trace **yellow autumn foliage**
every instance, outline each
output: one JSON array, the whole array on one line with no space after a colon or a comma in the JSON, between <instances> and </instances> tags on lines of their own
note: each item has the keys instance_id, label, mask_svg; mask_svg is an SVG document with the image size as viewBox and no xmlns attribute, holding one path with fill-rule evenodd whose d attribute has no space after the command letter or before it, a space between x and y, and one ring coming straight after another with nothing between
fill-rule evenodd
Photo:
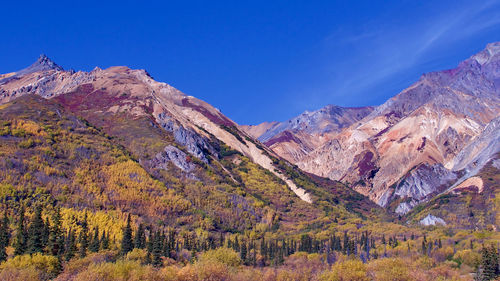
<instances>
[{"instance_id":1,"label":"yellow autumn foliage","mask_svg":"<svg viewBox=\"0 0 500 281\"><path fill-rule=\"evenodd\" d=\"M320 275L319 278L320 281L368 281L370 280L367 275L367 269L366 265L359 260L346 260L344 261L340 261L333 265L330 271L327 271Z\"/></svg>"}]
</instances>

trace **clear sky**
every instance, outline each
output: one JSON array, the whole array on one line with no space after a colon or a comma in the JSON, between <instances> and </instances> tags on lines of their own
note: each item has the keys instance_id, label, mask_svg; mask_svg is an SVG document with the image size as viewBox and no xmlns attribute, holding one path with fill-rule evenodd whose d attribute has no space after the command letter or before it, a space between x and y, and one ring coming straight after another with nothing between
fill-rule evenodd
<instances>
[{"instance_id":1,"label":"clear sky","mask_svg":"<svg viewBox=\"0 0 500 281\"><path fill-rule=\"evenodd\" d=\"M209 102L235 121L242 124L254 124L264 121L288 119L306 110L314 110L329 104L348 106L378 105L416 81L422 73L454 67L461 61L484 48L488 42L500 41L500 0L450 1L390 1L198 1L3 1L0 5L0 73L12 72L30 64L43 52L63 67L89 71L96 66L103 68L115 65L124 65L146 69L156 80L168 83L184 92Z\"/></svg>"}]
</instances>

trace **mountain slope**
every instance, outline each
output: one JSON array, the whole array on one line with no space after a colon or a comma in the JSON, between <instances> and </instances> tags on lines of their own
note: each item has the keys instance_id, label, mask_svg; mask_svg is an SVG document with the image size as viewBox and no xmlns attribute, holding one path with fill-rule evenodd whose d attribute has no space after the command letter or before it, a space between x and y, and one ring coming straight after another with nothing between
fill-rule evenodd
<instances>
[{"instance_id":1,"label":"mountain slope","mask_svg":"<svg viewBox=\"0 0 500 281\"><path fill-rule=\"evenodd\" d=\"M114 67L104 70L97 68L90 72L66 72L42 55L36 63L8 78L0 80L0 102L5 102L23 94L33 93L50 98L70 93L74 100L70 101L79 104L68 104L73 110L84 113L95 110L105 114L119 114L125 112L130 113L134 118L151 117L166 130L175 130L174 135L178 136L178 141L185 145L184 141L195 141L188 145L192 153L206 161L202 151L209 148L204 146L202 139L190 136L200 135L207 138L210 134L247 156L282 179L300 197L309 203L313 201L306 191L281 174L276 172L270 159L263 150L251 142L247 142L241 137L245 135L239 130L237 125L207 103L182 93L176 89L164 83L155 82L144 70L132 70L126 67ZM179 127L181 132L177 133Z\"/></svg>"},{"instance_id":2,"label":"mountain slope","mask_svg":"<svg viewBox=\"0 0 500 281\"><path fill-rule=\"evenodd\" d=\"M56 149L41 136L26 134L17 136L13 133L18 123L32 123L41 128L49 126L55 130L63 130L72 137L59 145L67 147L67 152L47 162L47 166L60 166L67 180L54 179L44 171L48 168L29 165L30 170L12 171L8 163L0 181L16 190L23 184L43 187L52 186L48 192L52 199L66 189L74 190L66 201L59 202L69 208L110 211L115 210L117 214L130 213L144 221L181 226L191 229L199 227L209 231L216 230L239 232L250 230L277 229L284 231L302 231L312 225L318 229L326 227L335 219L341 220L367 216L374 218L383 212L366 198L339 183L307 175L274 154L239 130L238 125L204 102L180 92L167 84L156 82L144 70L132 70L126 67L114 67L104 70L97 68L90 72L70 72L51 67L34 72L28 71L21 75L14 74L15 79L1 80L2 102L0 109L4 123L2 143L9 144L0 158L4 162L22 162L22 158L29 159L43 158L44 151ZM114 158L95 158L93 154L83 163L71 160L76 151L103 151L99 154L118 155ZM38 175L46 181L31 178L23 183L13 181L9 174L22 176L27 172ZM88 136L81 136L75 132L77 124L94 132ZM134 196L123 196L111 201L107 199L133 191ZM176 199L161 199L163 193ZM103 199L94 199L96 191ZM148 200L158 202L147 207ZM20 143L33 142L26 147Z\"/></svg>"},{"instance_id":3,"label":"mountain slope","mask_svg":"<svg viewBox=\"0 0 500 281\"><path fill-rule=\"evenodd\" d=\"M497 153L478 171L474 177L469 177L465 180L456 182L460 184L458 184L411 211L407 216L410 222L420 223L424 218L430 215L442 219L448 226L472 229L490 229L496 232L500 226L500 216L497 211L500 207L500 202L498 199L500 195L500 154Z\"/></svg>"},{"instance_id":4,"label":"mountain slope","mask_svg":"<svg viewBox=\"0 0 500 281\"><path fill-rule=\"evenodd\" d=\"M375 108L360 120L353 122L349 127L329 135L327 139L317 145L310 146L290 158L290 151L271 143L267 143L271 149L294 163L305 171L347 183L382 206L389 206L399 214L406 213L419 203L425 201L442 192L454 184L474 175L498 150L498 123L497 119L500 115L500 42L487 45L486 49L463 62L455 69L424 74L417 82L383 104ZM276 134L278 139L287 139L288 143L306 143L313 134L308 133L307 129L301 128L289 138Z\"/></svg>"}]
</instances>

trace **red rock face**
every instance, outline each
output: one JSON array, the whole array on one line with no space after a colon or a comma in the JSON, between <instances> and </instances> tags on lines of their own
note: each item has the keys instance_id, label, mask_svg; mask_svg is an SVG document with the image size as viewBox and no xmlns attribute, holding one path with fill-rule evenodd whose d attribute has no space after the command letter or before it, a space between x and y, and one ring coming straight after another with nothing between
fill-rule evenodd
<instances>
[{"instance_id":1,"label":"red rock face","mask_svg":"<svg viewBox=\"0 0 500 281\"><path fill-rule=\"evenodd\" d=\"M298 144L302 143L301 142L301 140L293 135L292 133L288 131L284 131L276 137L273 138L263 143L267 146L270 147L275 144L279 143L290 142L294 142Z\"/></svg>"},{"instance_id":2,"label":"red rock face","mask_svg":"<svg viewBox=\"0 0 500 281\"><path fill-rule=\"evenodd\" d=\"M184 98L183 100L182 98L182 106L191 108L199 112L209 119L211 121L219 125L230 126L234 126L234 123L224 116L210 112L208 109L202 106L191 103L188 98Z\"/></svg>"}]
</instances>

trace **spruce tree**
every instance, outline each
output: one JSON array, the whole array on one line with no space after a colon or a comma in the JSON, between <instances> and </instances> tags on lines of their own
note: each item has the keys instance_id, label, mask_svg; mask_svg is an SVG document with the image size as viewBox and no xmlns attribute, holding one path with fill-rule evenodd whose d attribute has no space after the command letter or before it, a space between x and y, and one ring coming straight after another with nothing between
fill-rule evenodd
<instances>
[{"instance_id":1,"label":"spruce tree","mask_svg":"<svg viewBox=\"0 0 500 281\"><path fill-rule=\"evenodd\" d=\"M364 248L366 260L370 260L370 250L371 250L368 236L365 236Z\"/></svg>"},{"instance_id":2,"label":"spruce tree","mask_svg":"<svg viewBox=\"0 0 500 281\"><path fill-rule=\"evenodd\" d=\"M50 222L47 216L45 223L44 224L44 228L42 234L42 242L45 248L48 244L48 243L50 235L50 228L51 230Z\"/></svg>"},{"instance_id":3,"label":"spruce tree","mask_svg":"<svg viewBox=\"0 0 500 281\"><path fill-rule=\"evenodd\" d=\"M21 208L19 212L19 216L17 224L16 239L15 238L14 249L15 247L14 255L20 255L24 254L27 250L27 235L25 227L25 211L24 206L21 206Z\"/></svg>"},{"instance_id":4,"label":"spruce tree","mask_svg":"<svg viewBox=\"0 0 500 281\"><path fill-rule=\"evenodd\" d=\"M169 236L168 240L170 252L168 253L168 257L172 258L173 256L172 251L175 250L176 240L176 231L172 229L169 232Z\"/></svg>"},{"instance_id":5,"label":"spruce tree","mask_svg":"<svg viewBox=\"0 0 500 281\"><path fill-rule=\"evenodd\" d=\"M223 247L224 245L224 236L222 232L220 232L219 235L219 247Z\"/></svg>"},{"instance_id":6,"label":"spruce tree","mask_svg":"<svg viewBox=\"0 0 500 281\"><path fill-rule=\"evenodd\" d=\"M89 251L94 253L99 251L100 246L99 231L98 227L96 227L94 231L94 234L92 239L89 245Z\"/></svg>"},{"instance_id":7,"label":"spruce tree","mask_svg":"<svg viewBox=\"0 0 500 281\"><path fill-rule=\"evenodd\" d=\"M479 280L484 281L495 280L496 277L500 276L499 263L499 258L498 253L494 246L490 245L489 247L483 246L481 253L481 262L479 270L480 270L477 275Z\"/></svg>"},{"instance_id":8,"label":"spruce tree","mask_svg":"<svg viewBox=\"0 0 500 281\"><path fill-rule=\"evenodd\" d=\"M58 208L52 218L53 224L50 230L48 245L49 245L49 253L55 256L61 256L64 252L64 236L62 230L60 209Z\"/></svg>"},{"instance_id":9,"label":"spruce tree","mask_svg":"<svg viewBox=\"0 0 500 281\"><path fill-rule=\"evenodd\" d=\"M347 255L350 255L349 251L350 247L349 248L350 243L349 242L349 238L346 231L345 233L344 231L344 236L343 249L343 253Z\"/></svg>"},{"instance_id":10,"label":"spruce tree","mask_svg":"<svg viewBox=\"0 0 500 281\"><path fill-rule=\"evenodd\" d=\"M237 252L241 251L240 250L240 245L238 239L238 235L237 237L236 235L235 240L233 244L233 249Z\"/></svg>"},{"instance_id":11,"label":"spruce tree","mask_svg":"<svg viewBox=\"0 0 500 281\"><path fill-rule=\"evenodd\" d=\"M44 222L42 216L42 208L40 204L35 210L35 214L33 220L30 225L28 232L29 233L28 246L28 253L32 254L35 253L42 253L44 249L44 237L45 227Z\"/></svg>"},{"instance_id":12,"label":"spruce tree","mask_svg":"<svg viewBox=\"0 0 500 281\"><path fill-rule=\"evenodd\" d=\"M132 237L131 219L130 214L129 214L127 218L127 223L125 228L123 232L123 236L121 244L121 255L125 256L128 252L132 251L133 247L134 247Z\"/></svg>"},{"instance_id":13,"label":"spruce tree","mask_svg":"<svg viewBox=\"0 0 500 281\"><path fill-rule=\"evenodd\" d=\"M162 242L161 235L159 231L157 231L153 238L152 257L152 262L151 262L153 266L158 267L162 265L161 253L162 251Z\"/></svg>"},{"instance_id":14,"label":"spruce tree","mask_svg":"<svg viewBox=\"0 0 500 281\"><path fill-rule=\"evenodd\" d=\"M267 249L267 245L264 236L261 241L260 249L260 253L263 259L264 262L264 264L267 259L268 253Z\"/></svg>"},{"instance_id":15,"label":"spruce tree","mask_svg":"<svg viewBox=\"0 0 500 281\"><path fill-rule=\"evenodd\" d=\"M152 253L154 245L154 234L152 229L150 226L149 230L150 229L146 245L147 252Z\"/></svg>"},{"instance_id":16,"label":"spruce tree","mask_svg":"<svg viewBox=\"0 0 500 281\"><path fill-rule=\"evenodd\" d=\"M6 260L8 256L6 252L6 248L9 244L10 238L9 223L9 221L6 210L4 213L0 228L0 262L4 261Z\"/></svg>"},{"instance_id":17,"label":"spruce tree","mask_svg":"<svg viewBox=\"0 0 500 281\"><path fill-rule=\"evenodd\" d=\"M243 240L241 244L240 257L241 259L244 264L247 264L247 247L245 242Z\"/></svg>"},{"instance_id":18,"label":"spruce tree","mask_svg":"<svg viewBox=\"0 0 500 281\"><path fill-rule=\"evenodd\" d=\"M134 248L142 249L146 247L146 239L145 235L144 228L143 224L141 223L138 228L136 234L134 238Z\"/></svg>"},{"instance_id":19,"label":"spruce tree","mask_svg":"<svg viewBox=\"0 0 500 281\"><path fill-rule=\"evenodd\" d=\"M79 250L79 254L81 258L85 257L87 253L87 249L89 244L88 237L88 230L87 213L85 213L84 219L82 223L81 224L82 229L81 230L78 241L80 245Z\"/></svg>"},{"instance_id":20,"label":"spruce tree","mask_svg":"<svg viewBox=\"0 0 500 281\"><path fill-rule=\"evenodd\" d=\"M100 242L100 247L102 250L106 250L109 249L109 236L107 236L105 231L103 231L102 236Z\"/></svg>"},{"instance_id":21,"label":"spruce tree","mask_svg":"<svg viewBox=\"0 0 500 281\"><path fill-rule=\"evenodd\" d=\"M65 240L65 260L68 261L72 259L75 255L78 249L77 250L76 239L76 234L74 230L70 229L68 232L67 238Z\"/></svg>"}]
</instances>

